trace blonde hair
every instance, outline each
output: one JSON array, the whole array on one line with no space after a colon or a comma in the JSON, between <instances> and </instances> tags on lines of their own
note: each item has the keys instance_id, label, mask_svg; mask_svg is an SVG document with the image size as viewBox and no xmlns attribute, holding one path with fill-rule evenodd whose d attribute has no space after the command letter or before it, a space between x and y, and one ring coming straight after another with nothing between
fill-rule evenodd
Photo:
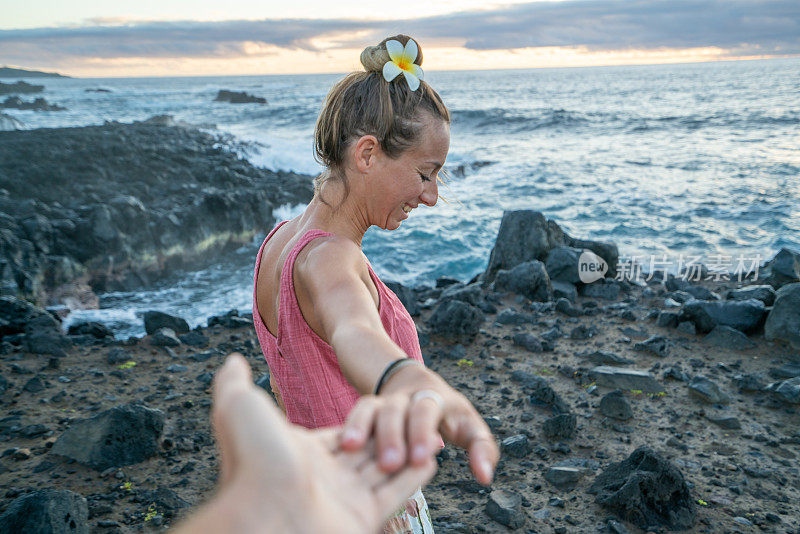
<instances>
[{"instance_id":1,"label":"blonde hair","mask_svg":"<svg viewBox=\"0 0 800 534\"><path fill-rule=\"evenodd\" d=\"M315 125L314 139L315 159L327 168L315 180L315 193L319 193L323 184L330 179L341 180L345 187L345 197L348 190L342 169L347 148L352 141L366 135L374 135L378 140L383 151L391 158L397 158L407 149L414 145L424 125L424 112L450 124L450 113L437 92L422 80L416 92L410 89L403 76L399 76L389 83L385 80L382 73L383 66L390 59L385 44L388 40L398 40L404 47L411 37L404 35L396 35L385 39L375 46L365 48L360 58L365 71L351 73L335 84L328 94ZM418 48L417 65L422 65L422 50L417 41Z\"/></svg>"}]
</instances>

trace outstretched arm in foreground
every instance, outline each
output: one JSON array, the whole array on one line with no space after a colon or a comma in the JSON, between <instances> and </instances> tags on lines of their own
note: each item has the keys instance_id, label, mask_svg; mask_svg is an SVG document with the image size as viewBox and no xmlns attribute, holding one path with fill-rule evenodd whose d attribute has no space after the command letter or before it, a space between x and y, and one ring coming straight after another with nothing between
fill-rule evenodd
<instances>
[{"instance_id":1,"label":"outstretched arm in foreground","mask_svg":"<svg viewBox=\"0 0 800 534\"><path fill-rule=\"evenodd\" d=\"M377 466L373 442L358 452L339 451L340 429L309 430L288 424L264 392L253 385L249 366L241 355L234 353L229 356L215 377L212 419L217 435L221 466L220 485L216 496L175 530L181 534L234 532L239 533L317 533L322 532L373 533L379 531L384 521L420 486L425 484L435 473L436 463L432 456L421 466L408 465L390 476Z\"/></svg>"}]
</instances>

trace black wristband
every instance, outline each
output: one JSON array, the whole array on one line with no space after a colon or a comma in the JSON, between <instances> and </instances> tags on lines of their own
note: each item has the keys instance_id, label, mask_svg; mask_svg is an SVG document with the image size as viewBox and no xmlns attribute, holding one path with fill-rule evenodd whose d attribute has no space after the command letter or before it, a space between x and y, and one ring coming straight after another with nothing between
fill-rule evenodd
<instances>
[{"instance_id":1,"label":"black wristband","mask_svg":"<svg viewBox=\"0 0 800 534\"><path fill-rule=\"evenodd\" d=\"M413 359L407 357L398 359L392 362L385 368L374 389L374 395L378 395L381 389L388 379L400 368L411 363L420 363Z\"/></svg>"}]
</instances>

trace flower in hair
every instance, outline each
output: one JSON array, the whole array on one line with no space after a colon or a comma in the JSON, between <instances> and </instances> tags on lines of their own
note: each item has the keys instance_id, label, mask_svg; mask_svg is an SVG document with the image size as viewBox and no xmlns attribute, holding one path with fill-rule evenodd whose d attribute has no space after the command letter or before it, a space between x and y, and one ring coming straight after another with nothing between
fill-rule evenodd
<instances>
[{"instance_id":1,"label":"flower in hair","mask_svg":"<svg viewBox=\"0 0 800 534\"><path fill-rule=\"evenodd\" d=\"M420 81L423 77L423 72L420 66L414 63L418 54L418 49L417 45L413 39L409 39L404 48L398 40L390 40L385 43L390 60L383 65L383 75L387 82L391 82L402 72L411 90L414 91L419 87Z\"/></svg>"}]
</instances>

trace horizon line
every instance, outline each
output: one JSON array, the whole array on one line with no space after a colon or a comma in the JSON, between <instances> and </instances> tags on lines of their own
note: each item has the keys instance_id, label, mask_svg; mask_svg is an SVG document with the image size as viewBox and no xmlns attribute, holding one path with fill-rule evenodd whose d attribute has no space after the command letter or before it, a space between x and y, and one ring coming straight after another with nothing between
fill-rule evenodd
<instances>
[{"instance_id":1,"label":"horizon line","mask_svg":"<svg viewBox=\"0 0 800 534\"><path fill-rule=\"evenodd\" d=\"M517 71L602 68L625 67L641 67L719 63L728 63L750 61L762 61L800 58L800 54L789 54L787 55L776 55L749 57L693 60L640 63L614 63L594 65L537 66L470 69L430 69L425 71L438 73L459 72ZM217 78L279 76L345 75L352 71L328 72L303 72L287 74L266 73L262 74L247 73L218 75L214 74L208 75L198 74L165 76L157 75L88 77L78 76L56 71L44 71L16 65L2 65L0 68L9 68L49 74L56 74L59 76L11 76L4 79L33 78L59 78L91 80L96 79L143 79L152 78L156 79L179 78Z\"/></svg>"}]
</instances>

